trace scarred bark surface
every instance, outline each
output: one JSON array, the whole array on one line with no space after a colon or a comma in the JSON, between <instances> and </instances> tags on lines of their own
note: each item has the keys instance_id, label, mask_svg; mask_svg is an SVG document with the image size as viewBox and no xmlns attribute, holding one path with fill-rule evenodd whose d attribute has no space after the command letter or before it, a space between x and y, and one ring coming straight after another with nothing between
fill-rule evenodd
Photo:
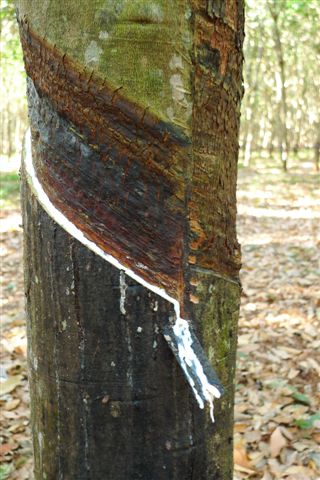
<instances>
[{"instance_id":1,"label":"scarred bark surface","mask_svg":"<svg viewBox=\"0 0 320 480\"><path fill-rule=\"evenodd\" d=\"M212 423L207 413L200 410L184 377L162 334L169 313L167 302L148 291L128 278L122 279L119 271L94 254L69 235L46 214L23 182L25 275L28 318L28 346L36 479L110 479L199 480L232 478L231 452L233 419L231 401L233 388L234 356L236 333L239 287L222 279L203 274L197 293L201 301L196 307L196 317L210 319L202 328L201 340L208 339L207 351L218 372L226 390L223 400L216 405L215 412L216 423Z\"/></svg>"},{"instance_id":2,"label":"scarred bark surface","mask_svg":"<svg viewBox=\"0 0 320 480\"><path fill-rule=\"evenodd\" d=\"M67 54L63 49L66 39L53 41L55 24L59 21L62 9L47 7L47 21L40 17L35 7L21 0L20 16L21 35L26 63L34 162L37 174L52 203L105 251L111 254L151 283L164 288L181 303L183 316L192 320L196 332L223 384L225 393L215 410L216 423L212 426L208 413L199 409L181 372L161 335L173 310L170 305L133 282L71 238L44 213L33 194L24 186L26 281L36 466L36 478L131 479L232 479L232 433L233 389L238 308L240 255L235 230L236 206L235 192L242 79L243 4L241 0L219 1L192 0L176 3L184 20L175 33L176 44L164 40L161 48L167 51L157 60L158 40L142 52L146 69L167 57L171 66L163 76L165 86L156 88L155 100L150 96L150 109L146 108L145 95L132 99L127 84L121 89L103 75L111 65L102 62L90 71L80 68L87 49L82 39L77 53L73 54L72 41ZM130 2L122 1L109 32L114 42L105 46L106 57L120 31L121 43L132 40L132 19L136 40L154 13L129 8ZM99 31L93 34L95 14L90 9L90 16L83 21L84 11L79 11L79 25L86 25L98 46ZM170 26L166 9L156 33L156 38ZM91 5L100 19L104 7L98 1ZM125 70L129 75L131 59L121 56L119 62L129 62ZM132 62L131 73L137 79L140 74ZM167 95L169 90L172 95L169 113ZM133 91L139 91L139 81L135 80ZM117 28L117 14L121 19L121 29ZM162 4L160 0L155 3L160 13ZM126 23L129 35L123 34Z\"/></svg>"},{"instance_id":3,"label":"scarred bark surface","mask_svg":"<svg viewBox=\"0 0 320 480\"><path fill-rule=\"evenodd\" d=\"M186 222L184 166L187 162L190 141L181 129L161 121L141 107L131 103L118 92L103 84L102 80L79 72L79 67L33 34L26 25L21 29L27 74L32 79L29 83L29 98L31 125L33 127L37 174L51 201L71 220L102 248L150 282L165 288L177 298L181 297L182 284L184 231Z\"/></svg>"}]
</instances>

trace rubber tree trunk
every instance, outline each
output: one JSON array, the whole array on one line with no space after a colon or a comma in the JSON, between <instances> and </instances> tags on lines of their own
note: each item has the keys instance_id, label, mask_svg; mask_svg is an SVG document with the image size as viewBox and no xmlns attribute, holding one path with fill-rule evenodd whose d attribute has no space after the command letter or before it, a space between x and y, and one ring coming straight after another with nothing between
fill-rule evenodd
<instances>
[{"instance_id":1,"label":"rubber tree trunk","mask_svg":"<svg viewBox=\"0 0 320 480\"><path fill-rule=\"evenodd\" d=\"M314 156L315 168L318 173L320 170L320 164L319 160L320 156L320 125L316 125L317 137L317 139L314 145Z\"/></svg>"},{"instance_id":2,"label":"rubber tree trunk","mask_svg":"<svg viewBox=\"0 0 320 480\"><path fill-rule=\"evenodd\" d=\"M273 20L275 49L278 61L280 80L280 93L279 112L280 128L281 130L279 138L279 145L283 170L286 172L288 168L288 158L290 146L289 142L287 125L288 117L286 79L286 67L283 49L283 45L281 36L281 32L279 22L279 6L274 0L274 4L270 3L268 5L271 16Z\"/></svg>"},{"instance_id":3,"label":"rubber tree trunk","mask_svg":"<svg viewBox=\"0 0 320 480\"><path fill-rule=\"evenodd\" d=\"M18 18L28 80L28 96L32 149L28 139L22 170L22 190L31 400L36 479L144 479L191 480L232 478L233 401L237 326L240 289L238 277L240 254L236 236L236 185L240 107L242 87L243 0L189 0L50 1L18 1ZM216 401L213 424L208 407L202 408L169 346L167 331L178 311L164 296L174 300L197 335L224 388L224 395ZM116 259L111 266L107 258Z\"/></svg>"}]
</instances>

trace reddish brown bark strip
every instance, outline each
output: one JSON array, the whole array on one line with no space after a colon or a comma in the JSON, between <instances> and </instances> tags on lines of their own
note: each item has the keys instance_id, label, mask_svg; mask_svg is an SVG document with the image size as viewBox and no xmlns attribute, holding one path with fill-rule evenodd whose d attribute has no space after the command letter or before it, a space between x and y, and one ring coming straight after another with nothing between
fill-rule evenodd
<instances>
[{"instance_id":1,"label":"reddish brown bark strip","mask_svg":"<svg viewBox=\"0 0 320 480\"><path fill-rule=\"evenodd\" d=\"M160 120L154 115L122 96L121 89L114 89L92 72L81 71L79 65L33 32L24 21L20 23L26 68L43 105L38 109L40 116L35 121L33 131L37 133L37 173L51 201L73 222L104 250L119 259L125 266L133 269L147 281L163 288L180 302L182 314L187 307L186 317L193 315L187 303L197 301L189 284L189 266L200 267L237 280L240 263L239 246L236 239L235 222L235 188L239 117L241 62L239 32L199 6L195 11L195 90L193 122L193 146L181 130ZM54 121L59 127L59 135L50 135ZM38 125L47 126L47 131L40 132ZM68 135L73 146L66 146ZM50 98L49 104L45 105L45 98ZM232 25L238 18L234 14Z\"/></svg>"},{"instance_id":2,"label":"reddish brown bark strip","mask_svg":"<svg viewBox=\"0 0 320 480\"><path fill-rule=\"evenodd\" d=\"M188 161L189 141L182 132L159 120L149 113L121 97L120 91L113 91L100 80L79 71L78 66L21 24L21 35L25 57L26 70L34 85L29 87L29 95L34 101L30 108L31 121L37 153L37 174L51 201L92 240L108 253L116 257L121 263L139 273L145 280L163 288L179 300L183 293L183 258L186 221L184 164Z\"/></svg>"},{"instance_id":3,"label":"reddish brown bark strip","mask_svg":"<svg viewBox=\"0 0 320 480\"><path fill-rule=\"evenodd\" d=\"M193 167L189 201L190 231L190 264L208 271L212 271L237 281L240 264L240 249L236 235L236 188L239 126L240 120L240 104L243 92L242 77L243 6L241 1L230 0L227 2L221 1L193 0L194 12L194 41L195 63L192 138Z\"/></svg>"}]
</instances>

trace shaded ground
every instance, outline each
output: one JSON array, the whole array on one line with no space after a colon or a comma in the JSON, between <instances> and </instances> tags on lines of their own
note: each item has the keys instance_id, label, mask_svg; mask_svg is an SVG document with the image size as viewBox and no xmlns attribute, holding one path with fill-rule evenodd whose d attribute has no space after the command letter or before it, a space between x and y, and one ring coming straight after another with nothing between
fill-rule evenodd
<instances>
[{"instance_id":1,"label":"shaded ground","mask_svg":"<svg viewBox=\"0 0 320 480\"><path fill-rule=\"evenodd\" d=\"M267 168L265 171L239 170L239 221L238 230L243 252L243 268L242 272L243 292L239 339L235 434L235 478L313 480L320 479L320 454L317 445L320 440L319 390L320 358L319 243L319 186L315 175L303 170L285 175ZM18 197L17 176L6 174L1 183L2 196L1 207L1 279L2 287L1 376L2 386L0 419L2 426L0 454L0 479L33 479L32 469L26 361L26 345L23 288L22 283L22 240L21 221L17 201Z\"/></svg>"}]
</instances>

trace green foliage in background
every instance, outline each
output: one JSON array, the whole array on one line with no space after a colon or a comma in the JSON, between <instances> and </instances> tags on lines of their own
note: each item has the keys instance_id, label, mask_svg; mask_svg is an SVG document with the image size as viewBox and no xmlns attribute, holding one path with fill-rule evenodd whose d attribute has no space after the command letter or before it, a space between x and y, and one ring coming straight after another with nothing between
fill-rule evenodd
<instances>
[{"instance_id":1,"label":"green foliage in background","mask_svg":"<svg viewBox=\"0 0 320 480\"><path fill-rule=\"evenodd\" d=\"M22 51L19 39L17 22L15 16L15 9L13 1L2 0L0 11L1 34L0 41L1 68L0 75L0 98L1 96L0 111L1 132L0 141L0 154L8 156L19 153L21 148L22 137L27 125L26 102L26 90L25 75L22 57Z\"/></svg>"},{"instance_id":2,"label":"green foliage in background","mask_svg":"<svg viewBox=\"0 0 320 480\"><path fill-rule=\"evenodd\" d=\"M241 144L247 152L247 163L249 163L252 151L266 149L271 153L279 148L283 142L283 138L286 132L289 151L296 151L303 148L315 149L320 140L319 134L320 126L319 122L320 78L319 71L320 37L319 33L320 13L320 0L270 0L264 1L246 0L246 28L244 77L246 93L242 104L242 121ZM309 153L311 161L315 151ZM283 112L285 102L285 113Z\"/></svg>"},{"instance_id":3,"label":"green foliage in background","mask_svg":"<svg viewBox=\"0 0 320 480\"><path fill-rule=\"evenodd\" d=\"M242 121L240 139L245 165L253 164L257 156L264 162L272 160L280 165L279 154L280 149L287 148L289 166L300 159L319 162L320 128L319 109L320 101L320 77L319 73L320 41L319 27L320 21L320 0L246 0L246 28L244 77L245 85L245 94L242 106ZM25 86L25 76L13 1L2 0L0 11L1 33L0 45L1 65L0 94L1 98L0 111L1 130L0 141L0 156L20 155L22 138L27 125ZM279 42L275 41L277 31Z\"/></svg>"},{"instance_id":4,"label":"green foliage in background","mask_svg":"<svg viewBox=\"0 0 320 480\"><path fill-rule=\"evenodd\" d=\"M8 173L0 172L0 209L18 205L19 193L19 177L17 173L13 172Z\"/></svg>"},{"instance_id":5,"label":"green foliage in background","mask_svg":"<svg viewBox=\"0 0 320 480\"><path fill-rule=\"evenodd\" d=\"M5 0L2 0L2 3L0 11L1 31L1 54L2 68L10 69L14 66L17 66L17 61L20 68L22 56L21 46L17 34L17 29L15 23L15 9L13 3Z\"/></svg>"}]
</instances>

